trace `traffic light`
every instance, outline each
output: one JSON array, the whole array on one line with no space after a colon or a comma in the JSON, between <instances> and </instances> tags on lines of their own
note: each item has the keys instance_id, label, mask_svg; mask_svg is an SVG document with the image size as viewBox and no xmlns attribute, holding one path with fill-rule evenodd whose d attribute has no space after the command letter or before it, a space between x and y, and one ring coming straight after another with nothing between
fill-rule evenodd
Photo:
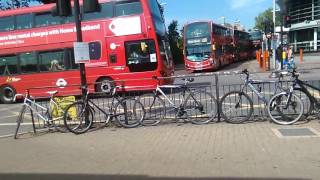
<instances>
[{"instance_id":1,"label":"traffic light","mask_svg":"<svg viewBox=\"0 0 320 180\"><path fill-rule=\"evenodd\" d=\"M84 0L83 3L83 9L85 13L97 12L100 11L100 6L98 0Z\"/></svg>"},{"instance_id":2,"label":"traffic light","mask_svg":"<svg viewBox=\"0 0 320 180\"><path fill-rule=\"evenodd\" d=\"M72 11L71 2L70 0L58 0L56 1L56 5L57 6L53 7L52 11L52 15L55 16L68 16L72 15Z\"/></svg>"},{"instance_id":3,"label":"traffic light","mask_svg":"<svg viewBox=\"0 0 320 180\"><path fill-rule=\"evenodd\" d=\"M284 20L283 18L284 22L284 26L285 28L289 28L291 26L290 17L291 16L284 16Z\"/></svg>"},{"instance_id":4,"label":"traffic light","mask_svg":"<svg viewBox=\"0 0 320 180\"><path fill-rule=\"evenodd\" d=\"M265 34L273 34L274 32L274 26L273 22L269 21L265 21L264 23L265 27L264 30Z\"/></svg>"}]
</instances>

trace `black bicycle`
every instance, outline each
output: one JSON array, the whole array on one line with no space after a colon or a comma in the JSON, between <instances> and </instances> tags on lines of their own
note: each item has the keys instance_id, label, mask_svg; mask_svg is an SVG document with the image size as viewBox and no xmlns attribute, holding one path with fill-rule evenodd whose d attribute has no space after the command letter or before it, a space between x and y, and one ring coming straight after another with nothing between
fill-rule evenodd
<instances>
[{"instance_id":1,"label":"black bicycle","mask_svg":"<svg viewBox=\"0 0 320 180\"><path fill-rule=\"evenodd\" d=\"M305 106L305 111L304 115L307 116L312 115L310 114L314 111L318 112L316 113L320 118L320 103L316 98L316 97L311 94L308 90L307 87L313 89L311 90L315 90L320 91L320 88L314 86L303 81L299 79L299 75L301 75L295 70L297 69L293 69L293 70L289 72L293 80L291 87L287 90L286 94L289 98L293 96L294 95L298 95L298 96L302 94L302 96L300 96L301 101L303 101L305 105L307 103L308 106ZM279 120L278 121L291 124L293 123L283 118ZM297 94L297 89L300 93L301 94ZM277 100L277 98L274 99ZM291 90L293 89L294 91Z\"/></svg>"},{"instance_id":2,"label":"black bicycle","mask_svg":"<svg viewBox=\"0 0 320 180\"><path fill-rule=\"evenodd\" d=\"M64 122L67 129L75 134L80 134L84 133L89 130L92 124L87 121L88 117L93 113L94 115L96 111L99 111L105 115L105 119L106 125L114 118L117 123L121 126L127 128L133 128L139 126L145 115L145 111L143 106L136 98L132 97L121 97L117 92L117 88L123 88L122 86L118 86L113 88L112 93L112 99L110 107L106 110L102 108L97 104L90 99L88 90L84 100L79 101L68 106L65 112L64 118Z\"/></svg>"}]
</instances>

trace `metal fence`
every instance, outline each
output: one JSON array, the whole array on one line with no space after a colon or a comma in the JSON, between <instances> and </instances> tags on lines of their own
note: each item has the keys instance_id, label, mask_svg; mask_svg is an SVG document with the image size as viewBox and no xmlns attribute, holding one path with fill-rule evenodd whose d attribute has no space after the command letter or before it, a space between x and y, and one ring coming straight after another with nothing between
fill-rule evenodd
<instances>
[{"instance_id":1,"label":"metal fence","mask_svg":"<svg viewBox=\"0 0 320 180\"><path fill-rule=\"evenodd\" d=\"M239 78L239 74L235 74L229 75L213 73L209 73L205 74L197 74L186 76L179 76L175 77L175 84L183 84L183 79L190 76L196 80L188 85L193 91L198 91L202 93L198 98L203 99L208 99L209 94L213 96L216 100L216 104L212 103L206 103L205 108L214 108L217 112L214 121L219 122L224 120L221 116L221 110L217 106L220 102L221 98L228 92L236 90L240 90L243 86L241 79ZM254 108L252 120L255 121L264 120L268 119L265 103L260 99L249 89L245 89L245 91L253 101ZM112 107L113 98L108 95L98 93L90 94L90 99L100 107L106 111L110 111ZM274 81L262 81L253 85L260 90L263 95L266 99L270 99L275 93L276 86ZM165 88L164 91L167 97L173 102L178 105L183 99L180 89L174 88ZM164 121L163 123L170 122L176 118L176 112L170 110L170 104L161 94L160 97L164 100L166 111ZM105 126L105 114L96 109L94 116L95 123L97 127ZM133 97L138 98L153 91L137 91L133 92L120 92L120 97ZM40 129L44 127L44 122L39 118L35 117L36 123L36 128ZM298 94L302 99L306 108L306 112L310 104L309 100L301 94ZM37 102L46 107L49 107L48 99L38 99ZM154 112L151 118L157 119L164 114ZM289 81L284 81L280 83L282 87L287 87L292 83ZM149 99L141 99L141 103L146 106L151 103ZM320 87L320 81L309 81L309 83L315 86ZM311 94L318 98L320 93L312 90ZM45 111L38 109L45 115ZM243 115L248 112L243 111ZM77 100L81 99L79 96ZM200 118L197 116L193 118ZM159 111L163 112L161 109Z\"/></svg>"}]
</instances>

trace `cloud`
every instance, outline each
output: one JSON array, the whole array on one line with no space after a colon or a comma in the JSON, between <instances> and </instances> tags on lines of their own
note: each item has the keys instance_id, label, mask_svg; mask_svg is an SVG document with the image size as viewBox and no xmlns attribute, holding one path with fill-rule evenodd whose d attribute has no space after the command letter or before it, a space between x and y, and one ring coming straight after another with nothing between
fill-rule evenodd
<instances>
[{"instance_id":1,"label":"cloud","mask_svg":"<svg viewBox=\"0 0 320 180\"><path fill-rule=\"evenodd\" d=\"M252 8L252 6L260 3L265 1L267 0L231 0L230 2L229 0L232 9L238 9L251 6Z\"/></svg>"}]
</instances>

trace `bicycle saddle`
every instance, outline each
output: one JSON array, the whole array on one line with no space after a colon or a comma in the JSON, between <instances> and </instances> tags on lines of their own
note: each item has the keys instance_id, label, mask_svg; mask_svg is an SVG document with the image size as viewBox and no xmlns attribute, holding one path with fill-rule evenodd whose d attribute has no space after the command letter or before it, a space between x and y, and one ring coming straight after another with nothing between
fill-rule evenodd
<instances>
[{"instance_id":1,"label":"bicycle saddle","mask_svg":"<svg viewBox=\"0 0 320 180\"><path fill-rule=\"evenodd\" d=\"M185 81L190 82L188 83L194 82L195 79L193 78L184 78L181 80Z\"/></svg>"}]
</instances>

